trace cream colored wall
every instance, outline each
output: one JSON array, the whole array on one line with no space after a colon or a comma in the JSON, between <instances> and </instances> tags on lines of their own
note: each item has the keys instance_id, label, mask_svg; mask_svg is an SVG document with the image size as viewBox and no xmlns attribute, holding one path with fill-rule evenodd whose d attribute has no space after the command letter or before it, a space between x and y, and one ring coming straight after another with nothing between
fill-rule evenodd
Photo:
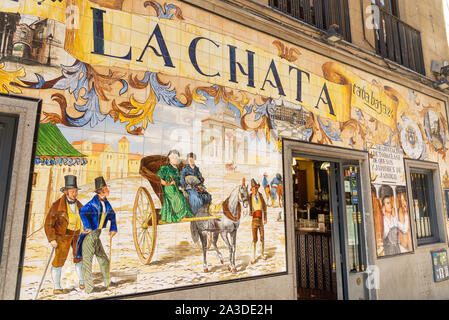
<instances>
[{"instance_id":1,"label":"cream colored wall","mask_svg":"<svg viewBox=\"0 0 449 320\"><path fill-rule=\"evenodd\" d=\"M445 60L449 62L449 48L446 33L446 26L442 0L423 0L419 1L399 0L399 10L400 18L408 24L420 31L422 40L424 59L426 70L426 75L432 78L434 76L430 69L432 60L436 60L441 61Z\"/></svg>"},{"instance_id":2,"label":"cream colored wall","mask_svg":"<svg viewBox=\"0 0 449 320\"><path fill-rule=\"evenodd\" d=\"M368 9L371 4L371 0L363 0L361 1L357 0L349 1L349 5L351 30L351 37L352 43L359 47L363 49L375 53L375 48L374 31L367 29L367 22L370 18L370 10Z\"/></svg>"}]
</instances>

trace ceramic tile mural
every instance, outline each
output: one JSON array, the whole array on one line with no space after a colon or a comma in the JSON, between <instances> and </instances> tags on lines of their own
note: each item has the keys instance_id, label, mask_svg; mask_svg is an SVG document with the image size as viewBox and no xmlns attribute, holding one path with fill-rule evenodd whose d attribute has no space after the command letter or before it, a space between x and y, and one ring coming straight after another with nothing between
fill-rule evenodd
<instances>
[{"instance_id":1,"label":"ceramic tile mural","mask_svg":"<svg viewBox=\"0 0 449 320\"><path fill-rule=\"evenodd\" d=\"M20 299L86 299L130 294L286 272L285 215L283 207L282 137L310 142L368 151L386 147L394 148L402 157L439 162L441 173L447 177L448 126L442 102L359 70L353 69L319 55L177 1L168 2L128 0L101 1L76 0L2 1L0 5L0 33L1 37L0 92L42 98L43 104L36 155ZM253 253L253 219L259 219L264 228L263 251L259 233L256 254ZM252 185L261 184L266 173L272 193L259 189L259 197L252 196ZM51 243L55 228L58 235L54 251ZM65 197L77 201L69 206Z\"/></svg>"}]
</instances>

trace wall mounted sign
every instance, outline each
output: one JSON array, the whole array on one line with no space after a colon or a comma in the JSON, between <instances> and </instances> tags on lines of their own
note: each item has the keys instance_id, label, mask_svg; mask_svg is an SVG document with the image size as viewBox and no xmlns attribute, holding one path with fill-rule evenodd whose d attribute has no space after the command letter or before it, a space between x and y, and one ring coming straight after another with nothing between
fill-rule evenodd
<instances>
[{"instance_id":1,"label":"wall mounted sign","mask_svg":"<svg viewBox=\"0 0 449 320\"><path fill-rule=\"evenodd\" d=\"M419 127L413 120L408 117L403 117L404 125L400 132L400 139L403 149L408 156L413 159L420 159L423 154L425 150L425 146L422 133Z\"/></svg>"},{"instance_id":2,"label":"wall mounted sign","mask_svg":"<svg viewBox=\"0 0 449 320\"><path fill-rule=\"evenodd\" d=\"M402 150L398 148L381 145L375 145L370 150L370 159L372 190L374 213L374 221L376 232L377 253L379 257L392 256L410 252L413 250L412 246L410 222L408 204L406 190L405 172L403 159L404 157Z\"/></svg>"},{"instance_id":3,"label":"wall mounted sign","mask_svg":"<svg viewBox=\"0 0 449 320\"><path fill-rule=\"evenodd\" d=\"M447 251L444 249L436 251L431 251L432 261L433 267L434 281L437 282L441 282L449 279L449 267L448 262Z\"/></svg>"}]
</instances>

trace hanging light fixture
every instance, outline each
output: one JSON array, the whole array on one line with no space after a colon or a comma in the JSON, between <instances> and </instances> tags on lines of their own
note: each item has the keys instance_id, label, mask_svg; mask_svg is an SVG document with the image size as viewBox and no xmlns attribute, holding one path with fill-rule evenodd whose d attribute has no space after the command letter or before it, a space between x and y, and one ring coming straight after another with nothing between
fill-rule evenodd
<instances>
[{"instance_id":1,"label":"hanging light fixture","mask_svg":"<svg viewBox=\"0 0 449 320\"><path fill-rule=\"evenodd\" d=\"M330 162L323 162L320 168L321 170L326 171L330 168Z\"/></svg>"},{"instance_id":2,"label":"hanging light fixture","mask_svg":"<svg viewBox=\"0 0 449 320\"><path fill-rule=\"evenodd\" d=\"M446 77L449 76L449 64L447 65L443 65L445 66L441 67L440 71L440 75L442 75ZM448 62L443 62L446 63Z\"/></svg>"},{"instance_id":3,"label":"hanging light fixture","mask_svg":"<svg viewBox=\"0 0 449 320\"><path fill-rule=\"evenodd\" d=\"M441 90L445 90L449 88L449 81L445 78L441 78L440 80L434 83L434 87L437 88L439 88Z\"/></svg>"},{"instance_id":4,"label":"hanging light fixture","mask_svg":"<svg viewBox=\"0 0 449 320\"><path fill-rule=\"evenodd\" d=\"M324 38L329 41L335 43L341 41L343 38L341 34L340 33L340 29L339 25L336 24L332 24L327 30L325 34L324 33Z\"/></svg>"}]
</instances>

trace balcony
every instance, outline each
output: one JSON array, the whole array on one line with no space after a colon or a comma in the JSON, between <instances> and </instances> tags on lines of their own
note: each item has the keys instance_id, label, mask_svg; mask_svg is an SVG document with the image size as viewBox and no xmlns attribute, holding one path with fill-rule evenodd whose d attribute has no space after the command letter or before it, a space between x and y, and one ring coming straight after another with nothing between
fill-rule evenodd
<instances>
[{"instance_id":1,"label":"balcony","mask_svg":"<svg viewBox=\"0 0 449 320\"><path fill-rule=\"evenodd\" d=\"M349 13L348 0L269 0L269 6L286 14L324 31L333 24L339 25L339 32L346 41L351 41L351 35Z\"/></svg>"},{"instance_id":2,"label":"balcony","mask_svg":"<svg viewBox=\"0 0 449 320\"><path fill-rule=\"evenodd\" d=\"M425 69L420 31L417 30L405 23L396 17L380 9L380 23L377 30L375 32L376 52L383 57L395 62L425 76Z\"/></svg>"}]
</instances>

